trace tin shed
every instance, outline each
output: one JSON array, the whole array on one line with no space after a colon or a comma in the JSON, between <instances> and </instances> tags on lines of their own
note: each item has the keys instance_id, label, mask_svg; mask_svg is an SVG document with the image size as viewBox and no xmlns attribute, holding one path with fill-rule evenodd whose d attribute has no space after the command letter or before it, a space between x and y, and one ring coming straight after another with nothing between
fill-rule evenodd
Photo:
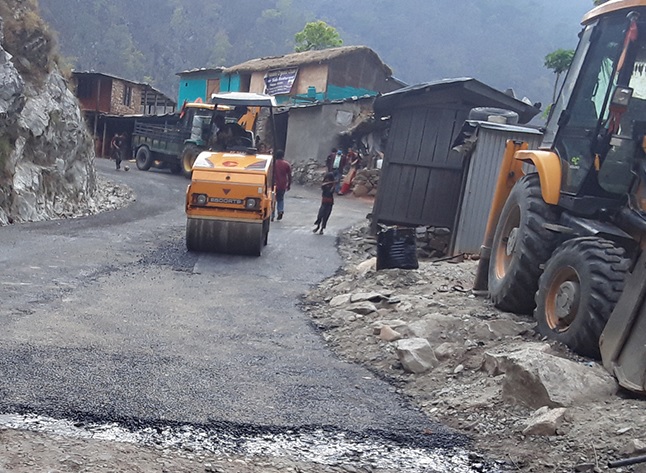
<instances>
[{"instance_id":1,"label":"tin shed","mask_svg":"<svg viewBox=\"0 0 646 473\"><path fill-rule=\"evenodd\" d=\"M532 128L488 122L469 120L464 124L460 141L466 144L464 155L466 159L464 175L458 214L450 250L452 254L468 253L473 254L479 253L482 244L503 155L508 140L527 142L529 149L536 149L540 146L542 134L539 130Z\"/></svg>"},{"instance_id":2,"label":"tin shed","mask_svg":"<svg viewBox=\"0 0 646 473\"><path fill-rule=\"evenodd\" d=\"M510 110L519 114L519 123L526 123L538 113L539 109L471 78L449 79L407 87L376 98L374 106L376 115L383 118L390 117L391 125L383 163L378 193L373 208L373 232L379 223L390 225L447 227L454 231L465 169L465 159L460 153L452 150L452 146L473 107L492 107Z\"/></svg>"}]
</instances>

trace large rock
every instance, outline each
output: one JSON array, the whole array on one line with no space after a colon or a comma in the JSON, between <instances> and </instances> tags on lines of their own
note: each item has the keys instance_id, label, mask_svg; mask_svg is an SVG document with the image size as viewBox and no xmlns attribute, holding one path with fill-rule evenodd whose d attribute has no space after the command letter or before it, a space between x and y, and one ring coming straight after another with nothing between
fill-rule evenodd
<instances>
[{"instance_id":1,"label":"large rock","mask_svg":"<svg viewBox=\"0 0 646 473\"><path fill-rule=\"evenodd\" d=\"M420 338L412 338L399 340L394 343L397 356L405 371L417 374L423 373L431 369L440 363L437 359L431 346L427 340Z\"/></svg>"},{"instance_id":2,"label":"large rock","mask_svg":"<svg viewBox=\"0 0 646 473\"><path fill-rule=\"evenodd\" d=\"M484 368L492 375L504 373L502 388L503 397L512 402L525 405L535 409L545 406L552 407L569 407L583 402L608 398L616 392L616 382L604 369L595 364L591 365L578 363L546 353L550 345L544 344L525 345L521 346L513 346L496 351L485 352Z\"/></svg>"},{"instance_id":3,"label":"large rock","mask_svg":"<svg viewBox=\"0 0 646 473\"><path fill-rule=\"evenodd\" d=\"M11 223L61 218L85 214L86 209L95 206L94 199L97 187L94 165L94 152L92 140L86 129L77 100L67 87L67 83L55 65L48 59L30 57L27 61L20 57L14 57L4 49L4 36L0 31L0 226ZM18 3L11 22L20 22L22 17L35 14L29 2ZM40 30L32 23L32 36L46 35L44 27ZM28 73L20 74L27 64L31 64L32 70ZM46 37L41 43L48 43Z\"/></svg>"}]
</instances>

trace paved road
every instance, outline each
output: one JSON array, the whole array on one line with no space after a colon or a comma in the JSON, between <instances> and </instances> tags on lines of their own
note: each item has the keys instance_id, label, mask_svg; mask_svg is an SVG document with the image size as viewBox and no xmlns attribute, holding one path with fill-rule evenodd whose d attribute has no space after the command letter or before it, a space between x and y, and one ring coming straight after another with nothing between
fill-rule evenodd
<instances>
[{"instance_id":1,"label":"paved road","mask_svg":"<svg viewBox=\"0 0 646 473\"><path fill-rule=\"evenodd\" d=\"M126 208L82 219L0 227L0 325L0 413L33 413L63 419L121 423L126 426L175 425L226 426L249 430L326 428L332 431L361 433L376 432L417 442L422 431L443 432L396 395L393 388L362 367L339 360L330 351L297 305L300 294L335 272L341 263L335 248L336 232L366 217L370 204L351 198L337 198L327 235L312 235L311 230L319 201L318 191L297 187L287 194L285 220L272 223L268 246L261 257L192 254L185 251L183 201L187 180L161 171L117 173L109 161L97 160L99 172L134 189L138 200Z\"/></svg>"}]
</instances>

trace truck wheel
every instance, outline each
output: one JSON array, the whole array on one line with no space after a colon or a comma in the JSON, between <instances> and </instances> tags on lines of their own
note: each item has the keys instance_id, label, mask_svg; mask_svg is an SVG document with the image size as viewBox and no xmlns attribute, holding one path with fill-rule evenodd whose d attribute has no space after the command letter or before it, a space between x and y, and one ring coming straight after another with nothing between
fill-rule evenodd
<instances>
[{"instance_id":1,"label":"truck wheel","mask_svg":"<svg viewBox=\"0 0 646 473\"><path fill-rule=\"evenodd\" d=\"M493 239L488 275L490 296L496 307L502 310L524 314L531 314L535 306L534 297L537 290L542 264L549 258L557 243L557 234L544 228L544 223L557 222L557 213L555 208L546 203L542 198L538 173L532 173L521 178L514 186L502 210Z\"/></svg>"},{"instance_id":2,"label":"truck wheel","mask_svg":"<svg viewBox=\"0 0 646 473\"><path fill-rule=\"evenodd\" d=\"M600 359L599 338L623 290L625 280L629 267L629 261L625 256L624 249L616 246L613 242L595 237L582 237L567 241L557 249L547 263L539 284L539 289L536 295L536 308L534 315L540 333L566 345L578 354L596 359Z\"/></svg>"},{"instance_id":3,"label":"truck wheel","mask_svg":"<svg viewBox=\"0 0 646 473\"><path fill-rule=\"evenodd\" d=\"M137 150L135 158L136 160L136 165L139 170L145 171L149 170L153 163L153 155L147 147L143 146Z\"/></svg>"},{"instance_id":4,"label":"truck wheel","mask_svg":"<svg viewBox=\"0 0 646 473\"><path fill-rule=\"evenodd\" d=\"M187 144L183 149L180 161L181 163L181 172L185 177L190 179L192 175L192 168L195 160L201 151L202 150L193 144Z\"/></svg>"}]
</instances>

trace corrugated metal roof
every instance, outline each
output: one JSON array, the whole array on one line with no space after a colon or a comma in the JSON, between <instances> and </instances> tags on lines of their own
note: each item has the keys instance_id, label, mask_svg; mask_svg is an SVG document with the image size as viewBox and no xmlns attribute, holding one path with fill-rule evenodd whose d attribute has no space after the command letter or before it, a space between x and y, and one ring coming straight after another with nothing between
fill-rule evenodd
<instances>
[{"instance_id":1,"label":"corrugated metal roof","mask_svg":"<svg viewBox=\"0 0 646 473\"><path fill-rule=\"evenodd\" d=\"M185 75L189 75L203 73L220 73L224 71L225 70L225 66L217 66L219 67L209 68L196 68L179 72L175 74L179 76Z\"/></svg>"},{"instance_id":2,"label":"corrugated metal roof","mask_svg":"<svg viewBox=\"0 0 646 473\"><path fill-rule=\"evenodd\" d=\"M369 99L375 99L375 95L364 95L359 97L355 96L342 99L333 100L329 100L310 102L302 102L291 104L290 103L289 108L302 108L319 107L323 105L340 104L342 103L353 102Z\"/></svg>"},{"instance_id":3,"label":"corrugated metal roof","mask_svg":"<svg viewBox=\"0 0 646 473\"><path fill-rule=\"evenodd\" d=\"M504 93L473 78L462 77L441 80L413 85L379 96L375 101L375 111L382 116L389 115L403 100L412 96L419 96L448 91L455 94L456 101L466 103L486 100L491 107L497 107L510 110L519 114L521 123L526 123L539 113L540 109Z\"/></svg>"}]
</instances>

